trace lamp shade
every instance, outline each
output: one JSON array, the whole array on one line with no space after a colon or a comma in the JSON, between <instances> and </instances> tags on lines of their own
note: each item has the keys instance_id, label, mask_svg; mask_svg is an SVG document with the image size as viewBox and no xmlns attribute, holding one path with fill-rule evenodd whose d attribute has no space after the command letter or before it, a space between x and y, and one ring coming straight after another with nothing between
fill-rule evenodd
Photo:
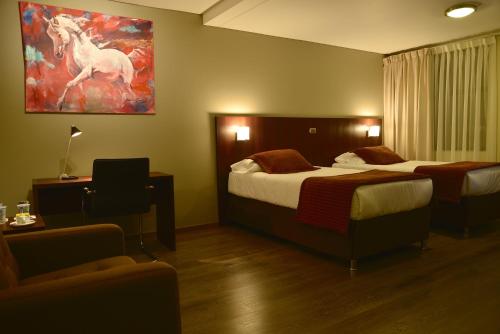
<instances>
[{"instance_id":1,"label":"lamp shade","mask_svg":"<svg viewBox=\"0 0 500 334\"><path fill-rule=\"evenodd\" d=\"M71 132L70 136L72 137L76 137L82 134L82 131L77 128L76 126L72 125L71 128Z\"/></svg>"}]
</instances>

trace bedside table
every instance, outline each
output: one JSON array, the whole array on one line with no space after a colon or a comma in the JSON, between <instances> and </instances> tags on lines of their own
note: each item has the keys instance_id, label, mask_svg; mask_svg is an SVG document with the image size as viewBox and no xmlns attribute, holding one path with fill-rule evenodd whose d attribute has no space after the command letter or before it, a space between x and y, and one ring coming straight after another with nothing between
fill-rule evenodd
<instances>
[{"instance_id":1,"label":"bedside table","mask_svg":"<svg viewBox=\"0 0 500 334\"><path fill-rule=\"evenodd\" d=\"M10 217L8 217L8 222L1 224L0 225L0 230L4 235L11 234L30 232L42 230L46 227L45 223L40 215L36 215L35 224L25 226L13 227L12 228L9 224L16 218Z\"/></svg>"}]
</instances>

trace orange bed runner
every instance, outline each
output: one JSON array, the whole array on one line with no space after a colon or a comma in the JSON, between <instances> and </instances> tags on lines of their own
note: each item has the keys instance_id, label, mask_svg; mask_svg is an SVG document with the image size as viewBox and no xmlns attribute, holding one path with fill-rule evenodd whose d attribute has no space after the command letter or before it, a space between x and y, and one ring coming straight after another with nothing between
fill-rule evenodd
<instances>
[{"instance_id":1,"label":"orange bed runner","mask_svg":"<svg viewBox=\"0 0 500 334\"><path fill-rule=\"evenodd\" d=\"M484 162L462 161L463 162L458 162L440 165L424 166L418 166L415 170L415 172L429 175L433 181L433 193L435 198L444 201L456 203L460 202L461 196L461 191L466 173L473 170L486 168L500 166L500 163L490 162Z\"/></svg>"},{"instance_id":2,"label":"orange bed runner","mask_svg":"<svg viewBox=\"0 0 500 334\"><path fill-rule=\"evenodd\" d=\"M306 224L329 229L334 230L341 234L345 234L348 232L353 194L358 186L421 179L428 178L428 176L414 173L410 173L376 170L372 170L359 173L327 177L314 177L308 178L302 183L297 211L297 219Z\"/></svg>"}]
</instances>

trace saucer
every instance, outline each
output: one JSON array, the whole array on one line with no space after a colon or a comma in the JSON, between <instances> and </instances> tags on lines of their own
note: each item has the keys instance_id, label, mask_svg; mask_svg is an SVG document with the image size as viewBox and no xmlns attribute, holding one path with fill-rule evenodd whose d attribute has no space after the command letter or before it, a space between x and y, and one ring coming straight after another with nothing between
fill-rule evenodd
<instances>
[{"instance_id":1,"label":"saucer","mask_svg":"<svg viewBox=\"0 0 500 334\"><path fill-rule=\"evenodd\" d=\"M14 221L9 224L12 227L20 227L32 225L36 223L36 221L32 219L31 218L30 222L22 224L18 224L17 221Z\"/></svg>"}]
</instances>

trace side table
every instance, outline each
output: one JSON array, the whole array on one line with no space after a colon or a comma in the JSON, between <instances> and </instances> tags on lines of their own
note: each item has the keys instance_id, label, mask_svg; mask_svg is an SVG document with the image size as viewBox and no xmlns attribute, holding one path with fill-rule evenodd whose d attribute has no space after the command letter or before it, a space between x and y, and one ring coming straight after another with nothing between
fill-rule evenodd
<instances>
[{"instance_id":1,"label":"side table","mask_svg":"<svg viewBox=\"0 0 500 334\"><path fill-rule=\"evenodd\" d=\"M12 217L8 217L8 222L1 224L0 225L0 231L2 231L4 235L8 234L12 234L30 232L42 230L46 227L45 223L43 219L40 215L34 215L36 216L35 220L35 224L25 226L11 227L9 224L16 219Z\"/></svg>"}]
</instances>

